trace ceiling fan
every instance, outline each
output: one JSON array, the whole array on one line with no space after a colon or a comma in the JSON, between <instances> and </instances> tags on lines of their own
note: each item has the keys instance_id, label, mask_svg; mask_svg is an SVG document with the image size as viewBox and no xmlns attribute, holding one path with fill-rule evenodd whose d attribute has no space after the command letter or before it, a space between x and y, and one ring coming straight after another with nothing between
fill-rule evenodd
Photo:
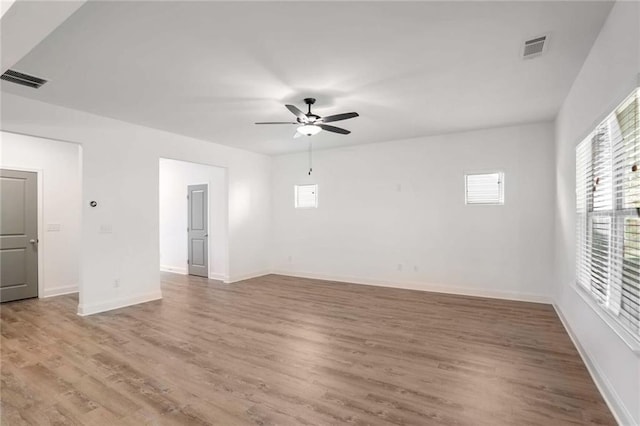
<instances>
[{"instance_id":1,"label":"ceiling fan","mask_svg":"<svg viewBox=\"0 0 640 426\"><path fill-rule=\"evenodd\" d=\"M308 107L308 111L306 114L294 105L285 105L287 109L293 113L296 117L296 122L257 122L254 124L292 124L298 126L294 139L304 135L308 136L312 136L318 133L322 130L342 134L347 134L352 133L348 130L327 124L326 123L349 119L360 116L357 112L352 112L321 117L311 112L311 106L316 102L316 98L305 98L304 101Z\"/></svg>"}]
</instances>

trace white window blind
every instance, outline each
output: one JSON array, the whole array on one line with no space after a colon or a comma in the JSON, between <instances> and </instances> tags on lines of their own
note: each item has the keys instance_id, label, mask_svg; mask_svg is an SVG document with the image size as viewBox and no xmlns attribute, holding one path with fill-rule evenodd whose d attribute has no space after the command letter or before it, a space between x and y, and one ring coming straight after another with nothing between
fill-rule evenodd
<instances>
[{"instance_id":1,"label":"white window blind","mask_svg":"<svg viewBox=\"0 0 640 426\"><path fill-rule=\"evenodd\" d=\"M504 204L504 174L501 172L492 172L494 173L468 174L465 175L465 200L466 204Z\"/></svg>"},{"instance_id":2,"label":"white window blind","mask_svg":"<svg viewBox=\"0 0 640 426\"><path fill-rule=\"evenodd\" d=\"M294 189L295 203L295 208L317 208L317 184L309 184L307 185L295 185Z\"/></svg>"},{"instance_id":3,"label":"white window blind","mask_svg":"<svg viewBox=\"0 0 640 426\"><path fill-rule=\"evenodd\" d=\"M591 296L624 327L636 336L640 337L640 107L640 89L636 89L628 98L605 119L576 149L576 222L577 226L576 269L576 278L579 285L588 291Z\"/></svg>"}]
</instances>

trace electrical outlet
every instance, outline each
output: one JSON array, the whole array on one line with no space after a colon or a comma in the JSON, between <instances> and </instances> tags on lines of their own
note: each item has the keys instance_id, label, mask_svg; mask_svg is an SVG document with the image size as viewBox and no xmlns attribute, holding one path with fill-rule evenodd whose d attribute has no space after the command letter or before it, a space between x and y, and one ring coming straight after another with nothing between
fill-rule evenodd
<instances>
[{"instance_id":1,"label":"electrical outlet","mask_svg":"<svg viewBox=\"0 0 640 426\"><path fill-rule=\"evenodd\" d=\"M419 269L417 265L414 265L414 272L418 272Z\"/></svg>"},{"instance_id":2,"label":"electrical outlet","mask_svg":"<svg viewBox=\"0 0 640 426\"><path fill-rule=\"evenodd\" d=\"M117 277L117 279L115 279L113 284L114 288L119 288L120 286L120 281Z\"/></svg>"},{"instance_id":3,"label":"electrical outlet","mask_svg":"<svg viewBox=\"0 0 640 426\"><path fill-rule=\"evenodd\" d=\"M402 271L403 267L403 265L401 264L397 264L397 269L398 271Z\"/></svg>"},{"instance_id":4,"label":"electrical outlet","mask_svg":"<svg viewBox=\"0 0 640 426\"><path fill-rule=\"evenodd\" d=\"M288 262L291 263L292 263L293 258L291 257L293 256L288 256Z\"/></svg>"}]
</instances>

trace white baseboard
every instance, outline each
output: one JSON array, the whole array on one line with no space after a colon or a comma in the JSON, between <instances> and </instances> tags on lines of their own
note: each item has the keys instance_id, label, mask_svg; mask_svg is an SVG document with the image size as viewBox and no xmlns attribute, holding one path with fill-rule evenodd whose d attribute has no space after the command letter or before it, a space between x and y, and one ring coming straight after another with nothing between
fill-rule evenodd
<instances>
[{"instance_id":1,"label":"white baseboard","mask_svg":"<svg viewBox=\"0 0 640 426\"><path fill-rule=\"evenodd\" d=\"M79 291L77 285L70 285L72 286L67 286L52 288L45 289L40 297L41 298L46 298L63 295L75 293Z\"/></svg>"},{"instance_id":2,"label":"white baseboard","mask_svg":"<svg viewBox=\"0 0 640 426\"><path fill-rule=\"evenodd\" d=\"M598 366L592 359L577 338L561 310L559 306L554 303L553 306L560 320L581 357L593 380L619 425L624 426L635 424L632 416L622 401L606 376Z\"/></svg>"},{"instance_id":3,"label":"white baseboard","mask_svg":"<svg viewBox=\"0 0 640 426\"><path fill-rule=\"evenodd\" d=\"M183 268L175 267L171 266L161 265L160 267L160 271L163 272L173 273L183 275L188 275L187 269ZM210 272L208 278L209 279L222 281L227 282L228 279L227 275L220 273L216 273Z\"/></svg>"},{"instance_id":4,"label":"white baseboard","mask_svg":"<svg viewBox=\"0 0 640 426\"><path fill-rule=\"evenodd\" d=\"M487 290L481 290L473 288L458 287L442 284L419 282L378 280L374 279L365 279L357 277L339 277L321 274L277 270L271 272L275 274L303 278L315 279L338 282L385 287L451 294L500 299L529 302L551 304L553 300L546 296L533 294L514 292Z\"/></svg>"},{"instance_id":5,"label":"white baseboard","mask_svg":"<svg viewBox=\"0 0 640 426\"><path fill-rule=\"evenodd\" d=\"M271 271L259 271L261 272L257 272L245 274L240 274L232 276L225 277L224 282L224 283L229 284L250 279L260 277L266 275L268 275L272 273Z\"/></svg>"},{"instance_id":6,"label":"white baseboard","mask_svg":"<svg viewBox=\"0 0 640 426\"><path fill-rule=\"evenodd\" d=\"M228 279L228 278L225 274L219 273L211 273L210 271L209 275L209 279L224 281L226 282Z\"/></svg>"},{"instance_id":7,"label":"white baseboard","mask_svg":"<svg viewBox=\"0 0 640 426\"><path fill-rule=\"evenodd\" d=\"M160 271L165 272L177 273L178 274L187 275L188 271L186 267L182 267L166 265L160 265Z\"/></svg>"},{"instance_id":8,"label":"white baseboard","mask_svg":"<svg viewBox=\"0 0 640 426\"><path fill-rule=\"evenodd\" d=\"M152 292L138 295L130 297L115 299L104 302L89 304L81 304L78 308L78 315L85 316L121 308L150 301L162 299L162 295L160 290Z\"/></svg>"}]
</instances>

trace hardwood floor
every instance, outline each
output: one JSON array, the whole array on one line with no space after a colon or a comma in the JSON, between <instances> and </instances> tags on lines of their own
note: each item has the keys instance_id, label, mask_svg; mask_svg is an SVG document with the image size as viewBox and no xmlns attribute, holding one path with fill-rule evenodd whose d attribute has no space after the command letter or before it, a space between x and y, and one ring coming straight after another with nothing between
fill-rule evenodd
<instances>
[{"instance_id":1,"label":"hardwood floor","mask_svg":"<svg viewBox=\"0 0 640 426\"><path fill-rule=\"evenodd\" d=\"M126 425L159 424L370 424L523 425L616 424L555 313L549 305L505 301L310 280L272 275L230 285L198 278L163 273L163 300L82 318L76 315L77 295L9 303L1 306L1 425L41 424Z\"/></svg>"}]
</instances>

